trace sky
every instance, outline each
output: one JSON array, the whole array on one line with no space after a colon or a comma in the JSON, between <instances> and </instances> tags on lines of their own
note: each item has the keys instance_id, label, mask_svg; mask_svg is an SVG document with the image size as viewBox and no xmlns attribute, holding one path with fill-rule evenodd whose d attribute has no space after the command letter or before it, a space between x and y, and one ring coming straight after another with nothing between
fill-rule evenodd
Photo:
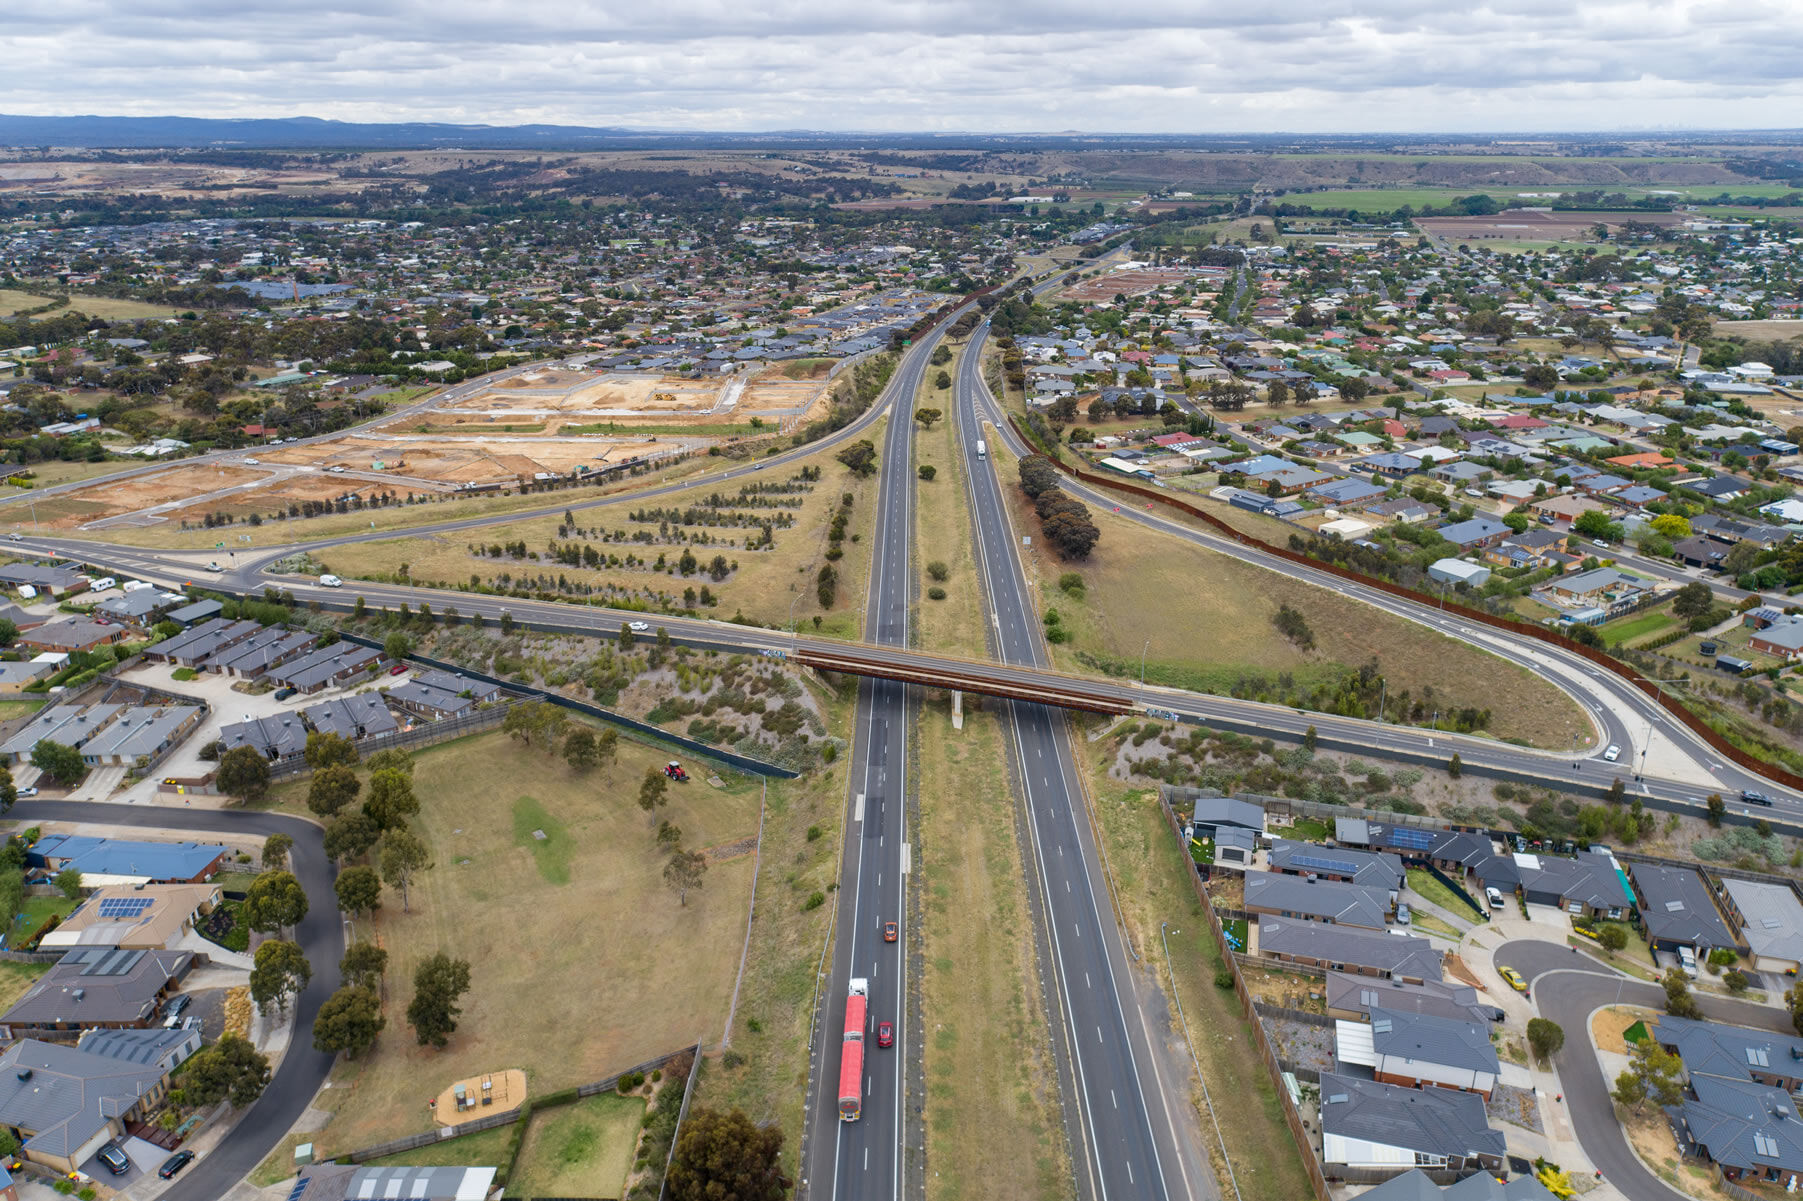
<instances>
[{"instance_id":1,"label":"sky","mask_svg":"<svg viewBox=\"0 0 1803 1201\"><path fill-rule=\"evenodd\" d=\"M537 122L683 130L1064 131L1196 133L1514 131L1771 128L1803 126L1803 24L1795 0L1342 0L535 0L11 0L0 23L0 112L45 115L310 116L351 121L425 120L503 125Z\"/></svg>"}]
</instances>

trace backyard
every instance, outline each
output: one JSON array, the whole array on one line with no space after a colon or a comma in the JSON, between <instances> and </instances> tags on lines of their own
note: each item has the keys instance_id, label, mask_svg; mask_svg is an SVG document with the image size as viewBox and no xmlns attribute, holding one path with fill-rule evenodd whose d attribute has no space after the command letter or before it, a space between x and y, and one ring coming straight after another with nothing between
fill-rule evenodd
<instances>
[{"instance_id":1,"label":"backyard","mask_svg":"<svg viewBox=\"0 0 1803 1201\"><path fill-rule=\"evenodd\" d=\"M1481 913L1425 868L1416 867L1407 869L1407 886L1414 893L1454 915L1476 925L1484 920Z\"/></svg>"},{"instance_id":2,"label":"backyard","mask_svg":"<svg viewBox=\"0 0 1803 1201\"><path fill-rule=\"evenodd\" d=\"M415 791L423 807L413 823L435 863L412 884L409 914L391 889L373 921L359 922L358 936L377 940L390 954L384 997L388 1028L364 1060L341 1063L319 1104L336 1116L314 1139L329 1156L432 1127L422 1100L451 1079L512 1067L525 1070L533 1094L587 1082L703 1038L711 1042L723 1023L743 938L752 859L746 838L757 830L759 782L731 775L724 790L710 787L705 776L671 788L658 817L679 826L685 846L710 854L705 882L681 904L662 879L664 856L655 845L651 823L637 805L639 782L666 757L657 749L622 740L616 763L580 776L560 758L495 732L440 745L415 754ZM404 1017L415 966L439 950L470 960L472 986L448 1050L417 1047ZM305 781L284 788L278 803L289 806L305 795Z\"/></svg>"},{"instance_id":3,"label":"backyard","mask_svg":"<svg viewBox=\"0 0 1803 1201\"><path fill-rule=\"evenodd\" d=\"M604 1093L566 1105L535 1112L506 1189L509 1195L521 1197L620 1197L631 1164L646 1106L643 1097Z\"/></svg>"}]
</instances>

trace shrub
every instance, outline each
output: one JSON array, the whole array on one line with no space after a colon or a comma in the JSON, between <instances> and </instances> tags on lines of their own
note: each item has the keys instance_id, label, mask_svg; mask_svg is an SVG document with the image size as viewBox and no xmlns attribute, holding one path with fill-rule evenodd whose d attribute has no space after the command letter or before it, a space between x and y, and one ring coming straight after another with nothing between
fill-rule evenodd
<instances>
[{"instance_id":1,"label":"shrub","mask_svg":"<svg viewBox=\"0 0 1803 1201\"><path fill-rule=\"evenodd\" d=\"M825 896L823 892L819 891L814 891L807 899L803 907L805 912L820 908L825 902Z\"/></svg>"},{"instance_id":2,"label":"shrub","mask_svg":"<svg viewBox=\"0 0 1803 1201\"><path fill-rule=\"evenodd\" d=\"M929 576L935 581L944 582L949 578L950 571L948 566L944 561L935 560L928 563L926 569Z\"/></svg>"},{"instance_id":3,"label":"shrub","mask_svg":"<svg viewBox=\"0 0 1803 1201\"><path fill-rule=\"evenodd\" d=\"M806 832L806 839L810 842L816 841L822 836L823 832L820 826L816 825L811 825Z\"/></svg>"},{"instance_id":4,"label":"shrub","mask_svg":"<svg viewBox=\"0 0 1803 1201\"><path fill-rule=\"evenodd\" d=\"M936 585L929 588L927 592L929 599L936 600L945 600L948 592L943 588Z\"/></svg>"},{"instance_id":5,"label":"shrub","mask_svg":"<svg viewBox=\"0 0 1803 1201\"><path fill-rule=\"evenodd\" d=\"M1231 990L1234 986L1234 974L1229 966L1224 963L1215 971L1214 982L1216 987L1225 990Z\"/></svg>"},{"instance_id":6,"label":"shrub","mask_svg":"<svg viewBox=\"0 0 1803 1201\"><path fill-rule=\"evenodd\" d=\"M1080 598L1085 592L1086 587L1082 576L1076 572L1065 572L1059 577L1058 584L1059 589L1068 595Z\"/></svg>"}]
</instances>

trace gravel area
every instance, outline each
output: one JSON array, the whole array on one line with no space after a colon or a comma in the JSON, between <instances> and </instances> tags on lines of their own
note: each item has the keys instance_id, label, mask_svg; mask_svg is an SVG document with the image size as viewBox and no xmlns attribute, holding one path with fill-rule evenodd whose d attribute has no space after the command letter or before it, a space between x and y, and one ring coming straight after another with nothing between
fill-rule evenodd
<instances>
[{"instance_id":1,"label":"gravel area","mask_svg":"<svg viewBox=\"0 0 1803 1201\"><path fill-rule=\"evenodd\" d=\"M1263 1019L1265 1032L1280 1059L1293 1066L1329 1071L1335 1068L1335 1033L1332 1027L1318 1027L1286 1019Z\"/></svg>"},{"instance_id":2,"label":"gravel area","mask_svg":"<svg viewBox=\"0 0 1803 1201\"><path fill-rule=\"evenodd\" d=\"M1545 1133L1536 1094L1529 1090L1497 1082L1493 1088L1487 1111L1492 1119L1511 1123L1537 1133Z\"/></svg>"}]
</instances>

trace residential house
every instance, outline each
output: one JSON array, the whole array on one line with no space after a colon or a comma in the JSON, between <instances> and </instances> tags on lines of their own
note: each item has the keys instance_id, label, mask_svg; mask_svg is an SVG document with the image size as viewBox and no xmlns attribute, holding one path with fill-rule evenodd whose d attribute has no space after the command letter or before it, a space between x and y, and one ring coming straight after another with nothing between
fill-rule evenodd
<instances>
[{"instance_id":1,"label":"residential house","mask_svg":"<svg viewBox=\"0 0 1803 1201\"><path fill-rule=\"evenodd\" d=\"M89 706L73 705L56 705L40 710L26 725L0 744L0 757L16 763L27 762L39 741L47 740L78 749L107 728L127 706L114 704Z\"/></svg>"},{"instance_id":2,"label":"residential house","mask_svg":"<svg viewBox=\"0 0 1803 1201\"><path fill-rule=\"evenodd\" d=\"M1752 650L1789 661L1803 654L1803 616L1787 616L1750 635L1748 645Z\"/></svg>"},{"instance_id":3,"label":"residential house","mask_svg":"<svg viewBox=\"0 0 1803 1201\"><path fill-rule=\"evenodd\" d=\"M1511 533L1509 527L1503 523L1486 517L1476 517L1442 527L1437 531L1440 536L1466 552L1482 549L1496 544Z\"/></svg>"},{"instance_id":4,"label":"residential house","mask_svg":"<svg viewBox=\"0 0 1803 1201\"><path fill-rule=\"evenodd\" d=\"M1351 463L1351 469L1382 478L1401 479L1421 471L1423 466L1423 460L1416 456L1397 453L1379 453L1366 456Z\"/></svg>"},{"instance_id":5,"label":"residential house","mask_svg":"<svg viewBox=\"0 0 1803 1201\"><path fill-rule=\"evenodd\" d=\"M178 1054L177 1062L199 1048L199 1030L156 1031L171 1048L148 1063L117 1051L140 1052L136 1044L96 1042L84 1048L24 1039L0 1053L0 1125L20 1135L22 1157L62 1175L79 1171L106 1142L126 1136L129 1125L141 1123L168 1093L168 1069L162 1064Z\"/></svg>"},{"instance_id":6,"label":"residential house","mask_svg":"<svg viewBox=\"0 0 1803 1201\"><path fill-rule=\"evenodd\" d=\"M1511 535L1485 550L1482 556L1484 561L1498 567L1513 568L1525 567L1537 569L1571 560L1561 552L1566 542L1566 536L1547 529L1531 529L1523 533Z\"/></svg>"},{"instance_id":7,"label":"residential house","mask_svg":"<svg viewBox=\"0 0 1803 1201\"><path fill-rule=\"evenodd\" d=\"M1722 566L1730 547L1714 538L1700 535L1693 535L1673 542L1674 555L1679 561L1689 566L1718 569Z\"/></svg>"},{"instance_id":8,"label":"residential house","mask_svg":"<svg viewBox=\"0 0 1803 1201\"><path fill-rule=\"evenodd\" d=\"M198 705L150 705L125 707L106 728L87 740L81 747L84 762L92 766L111 765L134 766L141 762L154 763L181 742L201 724L208 710Z\"/></svg>"},{"instance_id":9,"label":"residential house","mask_svg":"<svg viewBox=\"0 0 1803 1201\"><path fill-rule=\"evenodd\" d=\"M1490 1127L1484 1099L1477 1094L1434 1088L1408 1088L1323 1071L1320 1077L1320 1116L1323 1138L1323 1166L1331 1176L1336 1168L1377 1169L1394 1167L1399 1170L1421 1167L1494 1172L1503 1168L1507 1145L1504 1133Z\"/></svg>"},{"instance_id":10,"label":"residential house","mask_svg":"<svg viewBox=\"0 0 1803 1201\"><path fill-rule=\"evenodd\" d=\"M131 884L99 888L85 898L59 925L40 939L42 950L61 950L76 947L116 947L136 949L173 949L193 928L199 918L211 912L221 901L221 892L216 884Z\"/></svg>"},{"instance_id":11,"label":"residential house","mask_svg":"<svg viewBox=\"0 0 1803 1201\"><path fill-rule=\"evenodd\" d=\"M1326 1004L1329 1018L1369 1023L1373 1010L1398 1011L1486 1024L1501 1019L1502 1011L1480 999L1475 988L1449 980L1427 981L1413 985L1400 980L1374 981L1369 977L1330 970L1326 975Z\"/></svg>"},{"instance_id":12,"label":"residential house","mask_svg":"<svg viewBox=\"0 0 1803 1201\"><path fill-rule=\"evenodd\" d=\"M216 617L193 626L179 634L147 648L145 653L148 658L172 663L182 667L194 668L223 649L237 644L264 630L258 622L248 620L234 621Z\"/></svg>"},{"instance_id":13,"label":"residential house","mask_svg":"<svg viewBox=\"0 0 1803 1201\"><path fill-rule=\"evenodd\" d=\"M1709 888L1694 869L1640 863L1632 866L1632 879L1639 896L1639 913L1652 950L1676 951L1680 947L1690 947L1702 958L1713 948L1737 948L1737 943L1715 906Z\"/></svg>"},{"instance_id":14,"label":"residential house","mask_svg":"<svg viewBox=\"0 0 1803 1201\"><path fill-rule=\"evenodd\" d=\"M225 725L220 732L220 739L226 752L241 746L252 746L272 761L304 752L308 730L298 714L283 713Z\"/></svg>"},{"instance_id":15,"label":"residential house","mask_svg":"<svg viewBox=\"0 0 1803 1201\"><path fill-rule=\"evenodd\" d=\"M58 669L55 656L35 658L29 661L15 662L0 662L0 694L15 694L21 692L29 685L54 674Z\"/></svg>"},{"instance_id":16,"label":"residential house","mask_svg":"<svg viewBox=\"0 0 1803 1201\"><path fill-rule=\"evenodd\" d=\"M1335 882L1356 884L1382 889L1390 893L1393 902L1404 881L1405 871L1400 858L1392 854L1359 850L1345 847L1325 847L1315 843L1274 838L1267 859L1268 871L1276 873L1317 878Z\"/></svg>"},{"instance_id":17,"label":"residential house","mask_svg":"<svg viewBox=\"0 0 1803 1201\"><path fill-rule=\"evenodd\" d=\"M1369 1021L1342 1020L1336 1023L1336 1055L1340 1064L1370 1068L1378 1082L1414 1087L1444 1088L1475 1093L1489 1100L1501 1069L1489 1036L1490 1023L1418 1013L1411 1010L1389 1010L1379 1006L1370 1011Z\"/></svg>"},{"instance_id":18,"label":"residential house","mask_svg":"<svg viewBox=\"0 0 1803 1201\"><path fill-rule=\"evenodd\" d=\"M1689 1095L1676 1109L1672 1127L1686 1156L1716 1163L1729 1181L1765 1181L1792 1192L1803 1182L1803 1121L1789 1092L1744 1080L1693 1074L1689 1081Z\"/></svg>"},{"instance_id":19,"label":"residential house","mask_svg":"<svg viewBox=\"0 0 1803 1201\"><path fill-rule=\"evenodd\" d=\"M14 587L28 585L40 593L56 599L85 591L89 585L88 578L73 566L20 563L0 564L0 583Z\"/></svg>"},{"instance_id":20,"label":"residential house","mask_svg":"<svg viewBox=\"0 0 1803 1201\"><path fill-rule=\"evenodd\" d=\"M278 627L269 627L231 646L223 647L206 658L204 665L206 671L237 678L259 679L271 669L290 661L312 649L318 641L317 635L303 631L287 631Z\"/></svg>"},{"instance_id":21,"label":"residential house","mask_svg":"<svg viewBox=\"0 0 1803 1201\"><path fill-rule=\"evenodd\" d=\"M1527 903L1558 906L1570 913L1615 919L1623 918L1632 911L1633 899L1620 868L1612 856L1591 850L1568 858L1518 853L1513 857L1520 873L1522 894Z\"/></svg>"},{"instance_id":22,"label":"residential house","mask_svg":"<svg viewBox=\"0 0 1803 1201\"><path fill-rule=\"evenodd\" d=\"M1426 938L1378 933L1345 926L1330 926L1320 922L1266 917L1256 924L1256 954L1279 961L1366 976L1416 983L1442 979L1441 955Z\"/></svg>"},{"instance_id":23,"label":"residential house","mask_svg":"<svg viewBox=\"0 0 1803 1201\"><path fill-rule=\"evenodd\" d=\"M375 1167L344 1163L328 1163L304 1166L286 1201L380 1201L401 1197L409 1201L484 1201L494 1190L495 1167Z\"/></svg>"},{"instance_id":24,"label":"residential house","mask_svg":"<svg viewBox=\"0 0 1803 1201\"><path fill-rule=\"evenodd\" d=\"M145 630L154 625L173 609L183 605L187 599L181 594L148 587L129 591L107 599L94 606L92 612L95 617Z\"/></svg>"},{"instance_id":25,"label":"residential house","mask_svg":"<svg viewBox=\"0 0 1803 1201\"><path fill-rule=\"evenodd\" d=\"M143 950L101 946L72 949L0 1017L0 1038L56 1038L91 1028L146 1027L155 1019L165 994L174 991L192 966L193 952L175 950Z\"/></svg>"},{"instance_id":26,"label":"residential house","mask_svg":"<svg viewBox=\"0 0 1803 1201\"><path fill-rule=\"evenodd\" d=\"M496 702L504 696L504 691L499 685L459 674L436 669L423 669L414 673L410 679L415 682L473 700L479 704Z\"/></svg>"},{"instance_id":27,"label":"residential house","mask_svg":"<svg viewBox=\"0 0 1803 1201\"><path fill-rule=\"evenodd\" d=\"M1390 889L1340 883L1328 880L1266 872L1246 876L1243 907L1251 914L1296 919L1382 931L1386 928L1392 895Z\"/></svg>"},{"instance_id":28,"label":"residential house","mask_svg":"<svg viewBox=\"0 0 1803 1201\"><path fill-rule=\"evenodd\" d=\"M381 651L348 643L338 643L280 665L266 674L283 686L295 688L298 692L309 695L334 684L342 684L354 678L372 674L387 663Z\"/></svg>"},{"instance_id":29,"label":"residential house","mask_svg":"<svg viewBox=\"0 0 1803 1201\"><path fill-rule=\"evenodd\" d=\"M387 690L383 694L390 703L407 712L435 721L463 715L476 709L479 703L473 698L428 685L415 678Z\"/></svg>"},{"instance_id":30,"label":"residential house","mask_svg":"<svg viewBox=\"0 0 1803 1201\"><path fill-rule=\"evenodd\" d=\"M1383 498L1387 494L1385 489L1366 480L1345 477L1336 479L1328 483L1316 484L1308 489L1309 496L1325 505L1345 507Z\"/></svg>"},{"instance_id":31,"label":"residential house","mask_svg":"<svg viewBox=\"0 0 1803 1201\"><path fill-rule=\"evenodd\" d=\"M1739 929L1742 940L1750 949L1755 969L1764 972L1795 974L1803 965L1803 902L1791 886L1727 878L1722 881L1722 902L1731 925Z\"/></svg>"},{"instance_id":32,"label":"residential house","mask_svg":"<svg viewBox=\"0 0 1803 1201\"><path fill-rule=\"evenodd\" d=\"M1442 1188L1422 1169L1414 1168L1362 1194L1358 1201L1554 1201L1553 1194L1532 1175L1522 1174L1505 1181L1485 1172L1479 1172Z\"/></svg>"},{"instance_id":33,"label":"residential house","mask_svg":"<svg viewBox=\"0 0 1803 1201\"><path fill-rule=\"evenodd\" d=\"M130 631L125 626L79 618L70 618L48 623L20 636L16 642L20 647L39 651L60 652L90 651L122 641Z\"/></svg>"},{"instance_id":34,"label":"residential house","mask_svg":"<svg viewBox=\"0 0 1803 1201\"><path fill-rule=\"evenodd\" d=\"M81 872L86 888L157 883L203 883L211 880L222 867L227 852L223 846L188 842L163 842L124 840L74 834L50 834L42 836L27 852L27 866L50 877L70 866Z\"/></svg>"},{"instance_id":35,"label":"residential house","mask_svg":"<svg viewBox=\"0 0 1803 1201\"><path fill-rule=\"evenodd\" d=\"M396 731L400 727L379 693L363 692L346 697L330 699L305 709L302 715L313 730L322 734L336 734L350 741Z\"/></svg>"},{"instance_id":36,"label":"residential house","mask_svg":"<svg viewBox=\"0 0 1803 1201\"><path fill-rule=\"evenodd\" d=\"M200 623L218 617L224 608L222 602L211 599L201 599L171 610L165 615L166 619L177 623L185 628L190 628Z\"/></svg>"},{"instance_id":37,"label":"residential house","mask_svg":"<svg viewBox=\"0 0 1803 1201\"><path fill-rule=\"evenodd\" d=\"M1571 574L1552 580L1544 588L1565 605L1594 605L1606 602L1616 602L1636 596L1650 590L1644 581L1609 567L1601 567Z\"/></svg>"},{"instance_id":38,"label":"residential house","mask_svg":"<svg viewBox=\"0 0 1803 1201\"><path fill-rule=\"evenodd\" d=\"M1381 500L1364 506L1364 511L1372 517L1409 524L1416 524L1429 519L1439 511L1435 506L1407 497Z\"/></svg>"},{"instance_id":39,"label":"residential house","mask_svg":"<svg viewBox=\"0 0 1803 1201\"><path fill-rule=\"evenodd\" d=\"M1528 501L1531 510L1538 518L1556 526L1569 526L1585 513L1594 511L1608 513L1607 506L1589 497L1570 494L1560 494Z\"/></svg>"},{"instance_id":40,"label":"residential house","mask_svg":"<svg viewBox=\"0 0 1803 1201\"><path fill-rule=\"evenodd\" d=\"M1803 1037L1663 1014L1653 1030L1661 1047L1679 1056L1690 1076L1705 1075L1739 1079L1793 1093L1803 1091Z\"/></svg>"}]
</instances>

